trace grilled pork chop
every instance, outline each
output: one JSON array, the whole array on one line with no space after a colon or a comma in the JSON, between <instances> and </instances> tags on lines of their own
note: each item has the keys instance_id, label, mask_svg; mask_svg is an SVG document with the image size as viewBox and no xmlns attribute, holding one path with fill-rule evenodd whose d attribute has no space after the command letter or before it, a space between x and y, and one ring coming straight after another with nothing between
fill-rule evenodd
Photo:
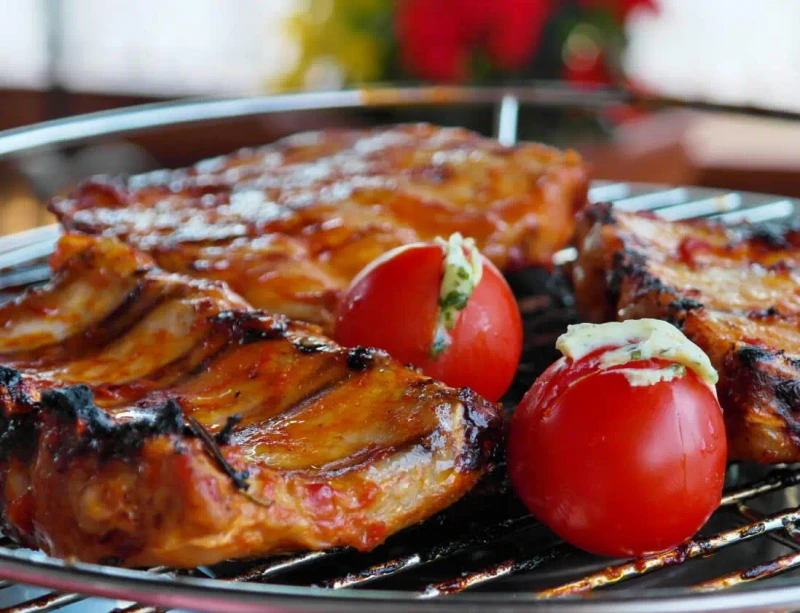
<instances>
[{"instance_id":1,"label":"grilled pork chop","mask_svg":"<svg viewBox=\"0 0 800 613\"><path fill-rule=\"evenodd\" d=\"M503 421L498 407L465 390L454 390L399 364L381 351L363 348L343 349L322 336L319 328L253 309L223 285L162 272L149 259L114 239L66 235L53 259L54 277L48 285L0 307L0 493L5 527L25 545L41 548L54 555L135 566L164 564L187 568L231 558L348 545L361 549L373 548L391 534L433 514L463 496L486 470Z\"/></svg>"},{"instance_id":2,"label":"grilled pork chop","mask_svg":"<svg viewBox=\"0 0 800 613\"><path fill-rule=\"evenodd\" d=\"M575 211L586 202L587 171L578 154L531 143L508 147L468 131L419 124L368 130L334 130L300 134L256 150L244 150L182 170L158 172L126 179L96 178L81 184L69 197L52 201L51 208L66 229L115 236L150 254L163 269L226 282L254 306L322 325L329 331L339 298L353 277L375 257L398 245L458 233L475 238L479 248L503 270L535 263L550 264L552 254L563 246L573 234Z\"/></svg>"},{"instance_id":3,"label":"grilled pork chop","mask_svg":"<svg viewBox=\"0 0 800 613\"><path fill-rule=\"evenodd\" d=\"M769 463L800 462L800 232L790 229L776 233L750 226L727 227L701 222L669 222L648 214L617 211L605 203L589 206L578 225L579 256L573 272L578 303L587 319L600 320L654 317L666 319L681 327L684 333L707 353L720 374L718 393L725 417L730 457Z\"/></svg>"}]
</instances>

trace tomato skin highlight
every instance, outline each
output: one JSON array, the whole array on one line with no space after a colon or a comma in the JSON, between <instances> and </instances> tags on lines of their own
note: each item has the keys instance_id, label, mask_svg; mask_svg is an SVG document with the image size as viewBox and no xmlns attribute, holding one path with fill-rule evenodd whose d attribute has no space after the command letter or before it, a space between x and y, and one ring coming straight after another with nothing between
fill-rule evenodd
<instances>
[{"instance_id":1,"label":"tomato skin highlight","mask_svg":"<svg viewBox=\"0 0 800 613\"><path fill-rule=\"evenodd\" d=\"M484 270L483 277L466 306L461 312L457 325L451 332L452 346L434 359L430 359L422 368L426 373L454 387L470 387L489 400L496 401L506 392L516 373L522 349L522 322L516 300L502 275L488 260L484 259L483 266Z\"/></svg>"},{"instance_id":2,"label":"tomato skin highlight","mask_svg":"<svg viewBox=\"0 0 800 613\"><path fill-rule=\"evenodd\" d=\"M714 391L689 368L683 377L634 387L617 367L601 371L591 367L595 357L573 362L562 358L548 368L524 397L511 420L508 442L508 467L513 486L530 511L565 540L587 551L612 556L638 556L671 548L694 535L720 503L726 465L727 448L722 414ZM624 368L657 368L664 365L659 359L625 364Z\"/></svg>"},{"instance_id":3,"label":"tomato skin highlight","mask_svg":"<svg viewBox=\"0 0 800 613\"><path fill-rule=\"evenodd\" d=\"M436 320L442 261L442 250L434 245L420 244L402 248L392 257L387 256L354 280L339 308L335 328L335 340L346 347L361 345L378 347L386 350L399 361L420 366L428 361Z\"/></svg>"},{"instance_id":4,"label":"tomato skin highlight","mask_svg":"<svg viewBox=\"0 0 800 613\"><path fill-rule=\"evenodd\" d=\"M491 401L497 401L507 390L515 375L522 349L522 321L516 301L503 276L487 258L482 259L483 273L453 329L449 330L450 344L435 357L431 357L431 349L435 335L443 267L443 250L439 244L420 243L393 250L371 264L354 280L339 308L335 328L335 340L345 346L365 345L383 348L400 361L422 368L423 372L454 387L469 387Z\"/></svg>"}]
</instances>

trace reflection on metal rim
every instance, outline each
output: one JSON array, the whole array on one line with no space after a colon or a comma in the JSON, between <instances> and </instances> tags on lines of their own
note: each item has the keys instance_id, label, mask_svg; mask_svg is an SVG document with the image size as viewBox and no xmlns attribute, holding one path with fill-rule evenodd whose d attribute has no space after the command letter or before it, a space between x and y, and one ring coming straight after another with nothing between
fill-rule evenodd
<instances>
[{"instance_id":1,"label":"reflection on metal rim","mask_svg":"<svg viewBox=\"0 0 800 613\"><path fill-rule=\"evenodd\" d=\"M609 594L597 593L590 599L570 597L541 601L531 594L464 594L434 601L412 600L406 592L376 590L356 591L275 585L241 584L211 579L189 578L162 578L140 571L104 567L90 564L62 562L36 553L17 551L3 554L0 558L0 574L15 581L56 589L118 599L145 602L164 607L235 613L284 613L315 610L319 611L352 613L355 606L372 605L370 609L390 613L407 613L413 604L413 611L436 613L474 611L491 609L497 613L565 613L569 611L599 613L681 613L693 611L769 611L779 607L791 607L800 601L800 584L741 592L687 594L678 589L649 589L646 594L639 592Z\"/></svg>"},{"instance_id":2,"label":"reflection on metal rim","mask_svg":"<svg viewBox=\"0 0 800 613\"><path fill-rule=\"evenodd\" d=\"M587 597L541 598L553 594L538 592L532 586L510 592L446 594L430 601L421 597L431 595L431 589L408 591L333 589L261 583L265 578L314 558L326 559L327 552L276 558L249 568L244 574L221 580L171 573L163 568L139 571L82 563L69 563L36 552L9 549L0 543L0 577L16 582L46 587L72 596L53 596L57 602L75 602L82 594L134 601L173 608L247 612L258 611L282 612L320 610L351 613L355 610L393 612L414 610L437 612L496 609L498 613L548 612L611 613L702 611L761 611L795 607L800 601L800 582L719 593L701 593L688 588L635 588L622 591L593 592ZM720 218L734 213L742 219L789 219L799 205L795 201L762 194L723 191L707 188L686 188L630 183L593 182L590 199L619 201L633 208L643 206L666 218L698 217ZM49 226L0 239L0 283L0 291L19 282L18 273L30 276L29 283L47 279L47 269L40 258L51 250L59 231L58 226ZM653 556L646 565L639 561L590 573L582 579L548 591L565 593L590 587L608 586L678 562L677 557ZM685 558L702 557L714 550L758 536L784 538L772 533L785 525L783 519L796 516L796 509L771 518L758 515L743 515L748 522L771 522L760 531L729 529L686 550ZM722 504L737 510L745 500L797 485L800 473L794 470L779 470L762 479L727 492ZM516 570L532 567L540 554L534 550L471 573L462 574L455 580L477 585L503 574L503 565ZM465 549L460 540L440 543L433 550L417 549L416 562L408 562L409 557L394 557L382 566L397 570L404 563L409 568ZM502 530L478 533L462 534L458 539L466 539L465 546L483 546L486 538L489 546L503 535L519 534L517 521L508 533ZM751 568L717 579L726 585L743 584L751 579ZM335 587L347 587L367 582L357 573L331 580ZM453 581L429 584L444 594ZM785 562L784 567L797 567L797 552ZM764 568L774 575L781 570L773 565ZM369 573L380 572L380 564L370 567ZM34 611L33 605L18 610ZM344 567L333 574L348 570Z\"/></svg>"},{"instance_id":3,"label":"reflection on metal rim","mask_svg":"<svg viewBox=\"0 0 800 613\"><path fill-rule=\"evenodd\" d=\"M349 90L295 93L224 99L199 99L176 102L155 103L55 120L0 132L0 157L30 152L42 148L75 144L94 138L146 130L154 128L302 110L327 110L375 107L470 105L498 105L505 100L528 106L598 110L614 104L628 103L651 108L676 107L757 115L800 120L800 113L778 110L721 104L698 100L685 100L648 95L612 88L579 89L558 82L534 81L523 85L474 87L448 86L398 87L386 85Z\"/></svg>"},{"instance_id":4,"label":"reflection on metal rim","mask_svg":"<svg viewBox=\"0 0 800 613\"><path fill-rule=\"evenodd\" d=\"M458 105L490 105L500 102L504 96L511 96L526 105L599 108L626 100L627 94L614 90L595 90L589 95L555 83L541 83L525 87L480 87L435 86L425 87L377 87L325 92L312 92L223 99L201 99L178 102L155 103L56 120L0 132L0 157L28 152L45 147L71 145L96 137L127 133L155 128L284 112L310 110L327 110L373 107Z\"/></svg>"},{"instance_id":5,"label":"reflection on metal rim","mask_svg":"<svg viewBox=\"0 0 800 613\"><path fill-rule=\"evenodd\" d=\"M0 576L17 582L38 585L57 590L144 602L166 607L239 612L339 611L436 612L495 609L497 613L549 612L636 613L646 610L656 613L691 611L763 611L795 607L800 601L800 583L720 593L695 593L682 588L591 593L589 598L570 597L542 600L532 590L500 593L467 593L421 601L414 592L375 590L335 590L271 584L244 583L184 576L176 577L89 564L64 562L35 552L0 548ZM217 100L199 100L176 103L163 103L60 120L0 133L0 157L87 141L99 137L180 125L303 110L409 106L486 105L497 107L498 136L511 143L516 138L519 105L593 109L633 99L629 93L611 90L579 92L562 85L541 83L517 88L463 88L459 87L385 88ZM718 190L684 189L636 184L594 183L591 193L592 200L640 199L627 205L639 209L643 204L671 218L700 215L718 218L733 215L746 220L782 219L795 214L795 201L756 194L727 194ZM53 226L3 240L0 250L3 262L22 253L34 261L26 274L46 273L46 268L36 268L36 259L49 251L59 229ZM569 260L571 254L564 252L563 261Z\"/></svg>"}]
</instances>

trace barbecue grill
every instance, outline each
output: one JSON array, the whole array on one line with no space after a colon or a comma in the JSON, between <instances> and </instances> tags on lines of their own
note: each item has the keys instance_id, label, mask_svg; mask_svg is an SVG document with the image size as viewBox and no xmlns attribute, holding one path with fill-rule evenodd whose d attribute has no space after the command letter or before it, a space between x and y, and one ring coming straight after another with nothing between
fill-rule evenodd
<instances>
[{"instance_id":1,"label":"barbecue grill","mask_svg":"<svg viewBox=\"0 0 800 613\"><path fill-rule=\"evenodd\" d=\"M226 612L287 611L432 611L565 612L770 611L800 607L800 548L800 468L731 464L722 505L696 539L668 552L638 560L612 560L585 553L564 543L526 513L510 491L501 466L464 500L420 525L399 533L378 549L365 555L348 549L300 553L185 570L158 568L134 570L64 561L15 546L10 539L0 536L0 604L15 612L48 611L68 607L72 611L150 612L177 608ZM383 89L154 105L121 112L103 113L0 133L0 156L25 169L44 152L70 151L115 137L144 138L178 127L196 132L221 122L248 121L290 113L319 113L352 109L374 113L389 107L411 113L445 105L493 114L496 136L506 144L516 141L521 113L554 107L590 111L631 98L614 90L579 94L559 86L539 85L521 88L431 88ZM728 222L785 223L794 220L797 202L788 198L711 189L595 181L589 198L630 210L650 210L669 219L704 217ZM555 356L553 343L568 323L575 320L570 290L562 275L527 269L510 277L525 320L525 349L518 377L506 400L511 407L535 377ZM0 239L0 290L6 299L48 278L46 260L60 232L54 225ZM560 264L568 265L576 253L568 248L557 255ZM651 105L677 104L667 100L648 100Z\"/></svg>"}]
</instances>

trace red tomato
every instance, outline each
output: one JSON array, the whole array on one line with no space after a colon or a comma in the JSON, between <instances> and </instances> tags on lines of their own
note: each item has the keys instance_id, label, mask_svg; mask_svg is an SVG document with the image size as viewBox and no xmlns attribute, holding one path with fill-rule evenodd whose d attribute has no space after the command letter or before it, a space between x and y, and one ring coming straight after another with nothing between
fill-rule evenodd
<instances>
[{"instance_id":1,"label":"red tomato","mask_svg":"<svg viewBox=\"0 0 800 613\"><path fill-rule=\"evenodd\" d=\"M421 243L398 248L375 260L354 280L340 306L335 327L335 340L345 346L365 345L382 348L400 361L420 367L428 375L455 387L467 386L491 401L497 401L508 388L515 374L522 348L522 322L516 301L506 281L490 261L482 256L482 276L463 309L459 313L455 327L449 331L450 342L437 356L431 356L437 325L437 318L444 263L444 250L440 244Z\"/></svg>"},{"instance_id":2,"label":"red tomato","mask_svg":"<svg viewBox=\"0 0 800 613\"><path fill-rule=\"evenodd\" d=\"M689 368L679 378L633 387L619 368L660 368L669 363L659 360L643 360L598 370L598 352L574 362L563 357L548 368L522 400L511 420L508 444L508 468L514 487L531 512L567 541L588 551L613 556L637 556L670 548L692 536L719 505L726 467L726 441L722 413L714 390Z\"/></svg>"}]
</instances>

